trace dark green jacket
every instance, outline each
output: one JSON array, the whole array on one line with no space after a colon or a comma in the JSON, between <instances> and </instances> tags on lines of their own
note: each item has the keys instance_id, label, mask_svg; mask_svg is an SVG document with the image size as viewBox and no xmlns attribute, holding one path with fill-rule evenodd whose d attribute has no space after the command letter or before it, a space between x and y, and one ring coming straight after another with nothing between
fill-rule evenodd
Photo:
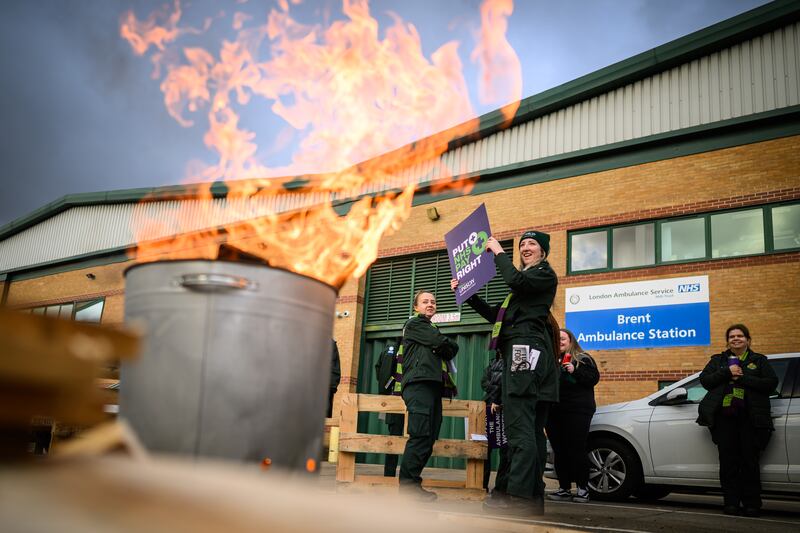
<instances>
[{"instance_id":1,"label":"dark green jacket","mask_svg":"<svg viewBox=\"0 0 800 533\"><path fill-rule=\"evenodd\" d=\"M735 381L735 385L744 389L745 408L755 428L774 428L770 412L770 395L774 393L778 383L778 379L767 359L764 355L751 351L742 365L743 375ZM727 363L728 357L733 354L728 350L712 357L700 375L700 381L702 385L708 392L699 404L697 421L699 425L712 427L716 416L722 405L726 387L733 377Z\"/></svg>"},{"instance_id":2,"label":"dark green jacket","mask_svg":"<svg viewBox=\"0 0 800 533\"><path fill-rule=\"evenodd\" d=\"M410 383L422 381L430 381L443 382L443 376L442 361L448 361L454 358L458 351L458 344L441 334L436 326L432 324L428 318L423 315L418 315L409 319L404 326L402 343L404 347L402 370L402 388Z\"/></svg>"},{"instance_id":3,"label":"dark green jacket","mask_svg":"<svg viewBox=\"0 0 800 533\"><path fill-rule=\"evenodd\" d=\"M558 281L557 276L546 260L524 271L517 270L508 254L504 253L495 255L495 262L501 275L513 294L505 314L500 332L499 343L507 368L505 373L504 394L515 396L531 396L543 401L558 402L558 384L559 378L554 355L553 335L548 326L547 319L555 297ZM541 352L535 371L510 374L509 370L511 361L510 353L514 344L528 344ZM466 301L471 307L490 323L494 323L501 305L491 306L475 294Z\"/></svg>"}]
</instances>

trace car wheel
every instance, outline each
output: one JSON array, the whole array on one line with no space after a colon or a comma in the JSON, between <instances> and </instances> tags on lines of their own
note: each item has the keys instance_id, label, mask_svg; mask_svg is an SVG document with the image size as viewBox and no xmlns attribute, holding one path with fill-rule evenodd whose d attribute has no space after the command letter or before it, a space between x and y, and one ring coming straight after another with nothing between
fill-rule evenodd
<instances>
[{"instance_id":1,"label":"car wheel","mask_svg":"<svg viewBox=\"0 0 800 533\"><path fill-rule=\"evenodd\" d=\"M590 440L588 455L590 465L589 478L589 488L591 497L596 500L605 501L618 501L627 499L641 485L642 471L638 456L630 446L622 440L606 437L601 437Z\"/></svg>"},{"instance_id":2,"label":"car wheel","mask_svg":"<svg viewBox=\"0 0 800 533\"><path fill-rule=\"evenodd\" d=\"M671 488L665 485L641 484L632 495L636 498L643 501L655 501L665 497L671 493Z\"/></svg>"}]
</instances>

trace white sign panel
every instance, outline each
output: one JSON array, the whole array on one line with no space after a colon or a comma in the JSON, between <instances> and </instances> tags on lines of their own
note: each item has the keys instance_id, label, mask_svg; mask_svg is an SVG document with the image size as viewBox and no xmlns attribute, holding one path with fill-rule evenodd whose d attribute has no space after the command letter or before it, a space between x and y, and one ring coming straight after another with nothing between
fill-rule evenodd
<instances>
[{"instance_id":1,"label":"white sign panel","mask_svg":"<svg viewBox=\"0 0 800 533\"><path fill-rule=\"evenodd\" d=\"M710 345L709 292L708 276L688 277L572 288L566 289L566 327L574 333L582 347L592 350L704 345Z\"/></svg>"}]
</instances>

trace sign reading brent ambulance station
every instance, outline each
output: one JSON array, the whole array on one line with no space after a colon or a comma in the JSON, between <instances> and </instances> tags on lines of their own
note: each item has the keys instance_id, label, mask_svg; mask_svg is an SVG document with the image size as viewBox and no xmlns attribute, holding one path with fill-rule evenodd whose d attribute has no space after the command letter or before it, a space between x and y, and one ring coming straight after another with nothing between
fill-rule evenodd
<instances>
[{"instance_id":1,"label":"sign reading brent ambulance station","mask_svg":"<svg viewBox=\"0 0 800 533\"><path fill-rule=\"evenodd\" d=\"M566 327L574 333L582 347L587 350L601 350L710 345L709 288L708 276L689 277L572 288L566 289Z\"/></svg>"}]
</instances>

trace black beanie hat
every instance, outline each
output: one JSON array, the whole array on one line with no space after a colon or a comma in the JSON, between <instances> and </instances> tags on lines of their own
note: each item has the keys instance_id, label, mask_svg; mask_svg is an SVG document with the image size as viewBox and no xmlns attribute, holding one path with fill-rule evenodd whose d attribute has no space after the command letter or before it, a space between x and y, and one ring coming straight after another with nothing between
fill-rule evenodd
<instances>
[{"instance_id":1,"label":"black beanie hat","mask_svg":"<svg viewBox=\"0 0 800 533\"><path fill-rule=\"evenodd\" d=\"M550 235L546 233L540 231L528 230L520 237L520 245L524 239L532 239L536 241L540 246L544 252L544 256L546 257L549 255L550 245Z\"/></svg>"}]
</instances>

